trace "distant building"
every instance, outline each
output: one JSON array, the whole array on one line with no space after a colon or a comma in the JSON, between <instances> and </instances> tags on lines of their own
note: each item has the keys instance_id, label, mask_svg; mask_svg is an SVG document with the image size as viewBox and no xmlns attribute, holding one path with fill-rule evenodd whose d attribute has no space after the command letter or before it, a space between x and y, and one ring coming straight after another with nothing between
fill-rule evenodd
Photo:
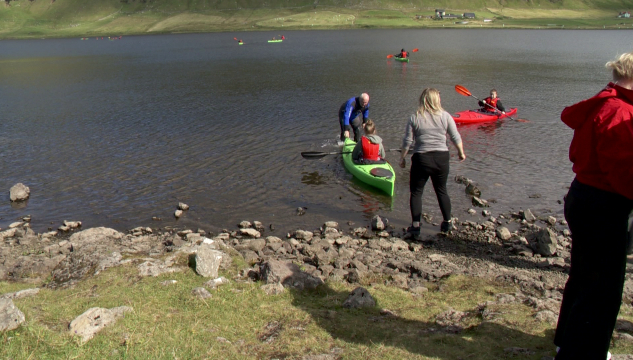
<instances>
[{"instance_id":1,"label":"distant building","mask_svg":"<svg viewBox=\"0 0 633 360\"><path fill-rule=\"evenodd\" d=\"M443 18L445 15L445 10L441 9L436 9L435 12L435 17L438 18Z\"/></svg>"},{"instance_id":2,"label":"distant building","mask_svg":"<svg viewBox=\"0 0 633 360\"><path fill-rule=\"evenodd\" d=\"M493 20L492 19L488 19L484 18L483 21L485 23L492 22Z\"/></svg>"},{"instance_id":3,"label":"distant building","mask_svg":"<svg viewBox=\"0 0 633 360\"><path fill-rule=\"evenodd\" d=\"M446 19L456 19L461 18L461 15L453 14L446 14L441 18Z\"/></svg>"},{"instance_id":4,"label":"distant building","mask_svg":"<svg viewBox=\"0 0 633 360\"><path fill-rule=\"evenodd\" d=\"M476 13L463 13L462 17L464 18L473 19L476 17L475 14Z\"/></svg>"},{"instance_id":5,"label":"distant building","mask_svg":"<svg viewBox=\"0 0 633 360\"><path fill-rule=\"evenodd\" d=\"M624 12L620 12L618 16L618 18L630 18L630 12L626 11Z\"/></svg>"}]
</instances>

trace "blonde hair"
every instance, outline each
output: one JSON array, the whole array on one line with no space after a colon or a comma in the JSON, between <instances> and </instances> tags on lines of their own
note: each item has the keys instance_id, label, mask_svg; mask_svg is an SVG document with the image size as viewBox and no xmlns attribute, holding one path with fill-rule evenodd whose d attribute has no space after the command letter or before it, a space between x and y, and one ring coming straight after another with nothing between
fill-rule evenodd
<instances>
[{"instance_id":1,"label":"blonde hair","mask_svg":"<svg viewBox=\"0 0 633 360\"><path fill-rule=\"evenodd\" d=\"M365 125L365 132L367 135L371 135L375 133L375 126L374 122L370 119L368 119Z\"/></svg>"},{"instance_id":2,"label":"blonde hair","mask_svg":"<svg viewBox=\"0 0 633 360\"><path fill-rule=\"evenodd\" d=\"M625 53L619 56L616 60L607 62L605 67L612 70L613 80L616 81L626 79L633 80L633 52L628 52L630 53Z\"/></svg>"},{"instance_id":3,"label":"blonde hair","mask_svg":"<svg viewBox=\"0 0 633 360\"><path fill-rule=\"evenodd\" d=\"M440 97L440 93L437 89L433 88L427 88L423 90L423 91L419 99L419 103L418 112L421 113L427 112L431 114L437 114L444 110L441 105Z\"/></svg>"}]
</instances>

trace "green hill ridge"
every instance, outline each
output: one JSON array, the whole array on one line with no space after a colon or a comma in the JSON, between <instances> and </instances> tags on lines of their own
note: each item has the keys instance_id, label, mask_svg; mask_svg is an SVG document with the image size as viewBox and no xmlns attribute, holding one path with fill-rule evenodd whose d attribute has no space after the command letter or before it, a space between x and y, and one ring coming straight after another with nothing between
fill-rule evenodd
<instances>
[{"instance_id":1,"label":"green hill ridge","mask_svg":"<svg viewBox=\"0 0 633 360\"><path fill-rule=\"evenodd\" d=\"M274 0L267 1L241 0L192 0L188 1L168 0L5 0L4 6L0 6L0 38L80 37L189 32L250 31L312 29L466 27L479 28L497 27L524 28L633 28L631 18L619 18L618 13L633 10L633 2L620 0L591 1L573 0L439 0L435 1L371 0L292 0L288 1ZM461 15L466 12L475 13L475 19L435 19L435 9L445 10L447 14Z\"/></svg>"}]
</instances>

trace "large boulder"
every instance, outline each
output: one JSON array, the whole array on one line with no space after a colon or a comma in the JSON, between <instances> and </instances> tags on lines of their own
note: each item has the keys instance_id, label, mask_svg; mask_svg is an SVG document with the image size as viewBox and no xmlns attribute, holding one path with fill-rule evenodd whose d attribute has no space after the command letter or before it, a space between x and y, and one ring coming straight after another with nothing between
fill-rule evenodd
<instances>
[{"instance_id":1,"label":"large boulder","mask_svg":"<svg viewBox=\"0 0 633 360\"><path fill-rule=\"evenodd\" d=\"M94 337L94 335L107 326L115 323L119 318L123 317L125 312L133 311L132 307L122 306L110 309L102 308L91 308L79 316L70 323L69 330L72 335L80 336L82 342L86 342Z\"/></svg>"},{"instance_id":2,"label":"large boulder","mask_svg":"<svg viewBox=\"0 0 633 360\"><path fill-rule=\"evenodd\" d=\"M21 183L18 183L16 184L10 188L10 200L13 202L19 201L23 201L29 198L30 192L30 188Z\"/></svg>"},{"instance_id":3,"label":"large boulder","mask_svg":"<svg viewBox=\"0 0 633 360\"><path fill-rule=\"evenodd\" d=\"M289 261L269 260L262 265L260 269L260 278L267 284L276 283L280 283L286 287L291 287L299 289L312 289L324 283L320 278L313 276L301 270L298 265Z\"/></svg>"},{"instance_id":4,"label":"large boulder","mask_svg":"<svg viewBox=\"0 0 633 360\"><path fill-rule=\"evenodd\" d=\"M371 295L364 287L358 287L352 291L344 302L342 306L348 308L361 308L372 307L376 306L376 302Z\"/></svg>"},{"instance_id":5,"label":"large boulder","mask_svg":"<svg viewBox=\"0 0 633 360\"><path fill-rule=\"evenodd\" d=\"M538 231L533 234L535 241L536 251L540 254L544 256L552 256L556 253L557 247L557 235L551 229L547 228L548 229L542 229Z\"/></svg>"},{"instance_id":6,"label":"large boulder","mask_svg":"<svg viewBox=\"0 0 633 360\"><path fill-rule=\"evenodd\" d=\"M11 299L5 298L0 298L0 332L16 329L18 327L25 321L25 317L23 313L16 307Z\"/></svg>"},{"instance_id":7,"label":"large boulder","mask_svg":"<svg viewBox=\"0 0 633 360\"><path fill-rule=\"evenodd\" d=\"M205 277L218 278L218 270L221 264L223 256L227 256L223 252L215 250L210 247L206 245L201 245L198 249L195 256L196 272L200 275Z\"/></svg>"}]
</instances>

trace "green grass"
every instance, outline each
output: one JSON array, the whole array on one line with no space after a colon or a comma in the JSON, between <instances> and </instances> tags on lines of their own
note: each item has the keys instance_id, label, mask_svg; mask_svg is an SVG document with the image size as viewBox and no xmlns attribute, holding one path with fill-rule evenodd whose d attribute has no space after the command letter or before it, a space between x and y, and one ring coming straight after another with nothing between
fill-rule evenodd
<instances>
[{"instance_id":1,"label":"green grass","mask_svg":"<svg viewBox=\"0 0 633 360\"><path fill-rule=\"evenodd\" d=\"M252 0L192 0L186 2L175 0L74 0L13 0L7 5L0 6L0 38L78 37L157 33L234 31L253 30L300 29L388 28L465 27L452 20L437 21L425 19L415 19L415 15L432 16L435 8L442 8L449 13L473 12L477 14L477 20L469 20L469 27L513 27L538 28L548 24L557 24L579 28L617 28L617 24L627 20L615 18L619 11L626 10L621 2L614 0L592 2L577 0L556 1L536 0L528 2L516 0L504 1L439 0L432 2L395 0L349 1L343 6L336 0L321 0L316 7L313 1L299 0L282 1L278 0L263 2ZM484 17L498 20L492 23L482 23Z\"/></svg>"},{"instance_id":2,"label":"green grass","mask_svg":"<svg viewBox=\"0 0 633 360\"><path fill-rule=\"evenodd\" d=\"M336 353L346 359L478 359L505 358L504 349L510 347L527 348L535 352L524 359L538 359L551 353L553 330L550 325L537 322L532 317L533 310L521 304L495 305L492 309L500 314L496 320L484 322L476 311L477 304L494 298L496 293L514 293L516 288L477 278L453 276L438 283L428 284L429 291L420 297L400 289L383 285L381 279L373 279L374 285L365 284L378 303L375 309L355 310L343 309L341 305L355 284L329 283L314 291L288 291L278 296L266 296L256 283L231 282L212 292L213 297L204 301L191 296L191 290L207 281L190 270L153 278L140 278L133 264L110 269L80 283L75 288L60 290L43 289L34 297L16 300L15 304L25 313L26 321L20 328L0 334L0 358L27 359L67 358L140 359L212 359L299 358L306 354ZM83 345L68 332L68 325L76 317L91 307L111 308L123 305L133 307L133 311ZM435 322L435 316L451 308L471 314L463 322L467 329L458 334L444 333ZM0 294L31 287L26 284L0 282ZM616 342L611 351L615 353L633 352L631 344ZM230 278L245 264L237 263L224 275ZM175 285L164 286L159 283L170 278L178 281ZM380 315L380 308L392 310L397 316ZM277 331L271 331L267 324L279 324ZM630 309L624 309L623 316L632 318ZM178 261L183 265L188 260L184 257Z\"/></svg>"}]
</instances>

